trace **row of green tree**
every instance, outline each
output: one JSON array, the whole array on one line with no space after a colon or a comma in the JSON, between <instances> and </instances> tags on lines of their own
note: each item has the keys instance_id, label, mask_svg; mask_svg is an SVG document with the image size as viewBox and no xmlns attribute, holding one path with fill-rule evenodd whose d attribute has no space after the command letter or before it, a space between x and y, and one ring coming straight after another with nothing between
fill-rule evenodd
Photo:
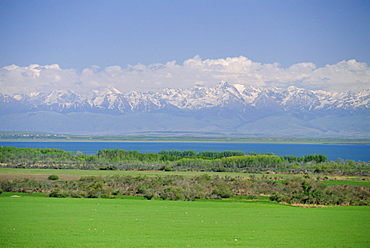
<instances>
[{"instance_id":1,"label":"row of green tree","mask_svg":"<svg viewBox=\"0 0 370 248\"><path fill-rule=\"evenodd\" d=\"M310 173L325 174L358 175L365 176L370 175L370 166L369 162L340 161L329 161L325 155L319 154L308 155L299 157L293 156L277 156L273 154L261 154L251 153L247 155L240 151L212 151L196 152L192 150L181 151L171 150L163 150L158 153L141 153L137 151L127 151L119 149L100 149L96 155L85 155L80 152L74 153L57 149L49 149L4 147L0 147L0 166L5 167L30 168L71 169L90 169L113 170L176 170L181 171L194 170L198 171L239 172L260 173L268 171L290 173Z\"/></svg>"},{"instance_id":2,"label":"row of green tree","mask_svg":"<svg viewBox=\"0 0 370 248\"><path fill-rule=\"evenodd\" d=\"M271 195L270 200L275 201L291 203L331 205L367 205L370 198L370 187L366 187L349 185L339 185L329 186L323 182L310 178L298 177L282 179L277 177L268 179L266 176L258 179L252 176L249 178L235 177L227 177L211 176L204 174L195 177L189 178L182 176L157 176L153 177L143 176L110 176L100 177L88 176L76 181L72 180L69 181L47 180L38 181L26 179L22 180L17 179L0 182L0 187L2 191L12 192L43 193L48 196L53 197L103 198L109 198L124 197L125 195L142 196L149 200L155 197L165 200L183 200L192 201L198 199L217 199L233 197L248 199L255 199L263 195Z\"/></svg>"},{"instance_id":3,"label":"row of green tree","mask_svg":"<svg viewBox=\"0 0 370 248\"><path fill-rule=\"evenodd\" d=\"M162 150L158 153L141 153L137 151L127 151L120 149L103 149L98 151L96 155L85 155L80 152L74 153L69 151L65 151L60 149L40 148L19 148L2 146L0 149L0 162L4 163L5 162L24 159L33 160L44 160L48 159L63 160L75 160L91 162L98 161L118 162L125 161L157 162L168 162L177 161L184 158L199 159L209 159L209 160L226 158L231 157L238 157L247 156L243 151L208 151L196 152L193 150L177 151L179 150ZM317 154L298 157L292 156L278 157L282 160L285 160L289 162L314 162L319 163L328 161L326 155ZM250 153L249 156L255 156L260 155L255 153ZM272 153L268 153L267 156L275 156Z\"/></svg>"}]
</instances>

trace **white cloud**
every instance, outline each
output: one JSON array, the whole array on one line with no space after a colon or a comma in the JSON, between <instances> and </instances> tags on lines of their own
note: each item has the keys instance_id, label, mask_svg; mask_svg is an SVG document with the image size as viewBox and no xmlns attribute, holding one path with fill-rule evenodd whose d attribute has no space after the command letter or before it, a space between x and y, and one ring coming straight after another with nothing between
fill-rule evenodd
<instances>
[{"instance_id":1,"label":"white cloud","mask_svg":"<svg viewBox=\"0 0 370 248\"><path fill-rule=\"evenodd\" d=\"M5 93L30 92L39 91L48 91L56 89L71 89L76 88L75 82L79 82L78 81L79 76L74 69L62 69L57 65L50 65L42 66L35 64L33 64L27 67L21 67L14 65L4 67L0 69L0 92Z\"/></svg>"},{"instance_id":2,"label":"white cloud","mask_svg":"<svg viewBox=\"0 0 370 248\"><path fill-rule=\"evenodd\" d=\"M351 90L355 90L363 88L370 89L370 69L366 63L360 63L355 60L350 60L348 61L342 61L334 65L326 65L325 67L319 68L312 72L309 77L304 82L308 87L315 88L322 88L335 91Z\"/></svg>"},{"instance_id":3,"label":"white cloud","mask_svg":"<svg viewBox=\"0 0 370 248\"><path fill-rule=\"evenodd\" d=\"M126 68L115 66L103 68L92 66L79 73L73 69L63 69L56 65L47 65L43 66L34 64L27 67L12 65L0 68L0 92L10 94L14 93L40 91L46 92L61 89L69 89L79 92L89 91L101 87L113 86L123 92L132 91L148 91L166 87L173 88L187 88L198 84L213 86L222 81L247 85L270 86L287 87L292 85L309 89L321 89L331 91L343 91L365 89L370 89L370 69L366 63L361 63L354 60L342 61L336 64L318 68L312 63L299 63L284 69L279 63L265 64L254 62L244 56L221 59L210 59L202 60L198 55L179 64L173 61L162 64L142 65L144 64L130 65Z\"/></svg>"}]
</instances>

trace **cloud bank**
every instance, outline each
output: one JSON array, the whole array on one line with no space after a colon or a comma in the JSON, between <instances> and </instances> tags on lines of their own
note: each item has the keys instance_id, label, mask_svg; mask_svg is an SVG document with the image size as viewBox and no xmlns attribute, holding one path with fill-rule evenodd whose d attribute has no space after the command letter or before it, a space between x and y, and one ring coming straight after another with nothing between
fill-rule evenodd
<instances>
[{"instance_id":1,"label":"cloud bank","mask_svg":"<svg viewBox=\"0 0 370 248\"><path fill-rule=\"evenodd\" d=\"M316 90L337 91L341 92L351 90L355 91L363 89L370 89L370 69L368 65L355 60L343 61L339 63L318 68L314 63L297 63L285 69L279 63L265 64L254 62L244 56L218 59L201 59L198 55L179 64L173 61L162 64L141 65L143 64L130 65L125 68L118 66L112 66L104 68L93 66L85 69L80 72L74 69L63 69L58 65L39 65L35 64L25 67L14 65L6 66L0 69L0 92L5 94L39 92L49 92L53 90L62 90L69 89L79 93L83 93L91 90L109 86L114 87L123 92L134 91L151 91L166 88L187 88L197 85L213 86L222 81L252 86L270 86L283 87L294 86Z\"/></svg>"}]
</instances>

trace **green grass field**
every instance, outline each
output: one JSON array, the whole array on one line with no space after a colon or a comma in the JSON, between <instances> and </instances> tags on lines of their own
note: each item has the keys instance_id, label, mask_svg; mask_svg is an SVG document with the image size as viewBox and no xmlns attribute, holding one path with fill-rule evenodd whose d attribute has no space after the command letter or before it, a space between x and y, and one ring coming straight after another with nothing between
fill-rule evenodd
<instances>
[{"instance_id":1,"label":"green grass field","mask_svg":"<svg viewBox=\"0 0 370 248\"><path fill-rule=\"evenodd\" d=\"M96 176L119 175L128 175L132 176L145 175L149 176L162 175L182 175L186 176L191 177L204 174L213 175L221 175L219 176L226 175L235 177L238 176L247 176L251 175L246 173L230 172L207 172L189 171L183 172L185 171L133 171L111 170L89 170L67 169L60 170L56 169L29 169L7 168L0 168L0 174L14 174L35 175L33 174L42 175L46 175L55 174L59 175L84 176ZM257 177L263 174L256 175Z\"/></svg>"},{"instance_id":2,"label":"green grass field","mask_svg":"<svg viewBox=\"0 0 370 248\"><path fill-rule=\"evenodd\" d=\"M21 194L19 198L10 197L11 193L3 193L0 197L0 247L370 247L370 207L338 207L316 208L301 208L282 205L275 203L207 201L185 202L155 200L125 199L102 199L46 198L33 195Z\"/></svg>"},{"instance_id":3,"label":"green grass field","mask_svg":"<svg viewBox=\"0 0 370 248\"><path fill-rule=\"evenodd\" d=\"M0 247L196 247L337 247L370 247L370 207L360 207L356 206L344 207L303 208L287 206L261 199L255 202L249 200L232 198L220 200L201 200L193 202L153 200L149 201L139 197L123 197L126 199L98 199L48 198L40 194L33 194L4 192L0 197ZM77 178L88 175L149 175L175 175L194 176L202 174L198 172L127 171L21 169L0 168L0 180L13 177L17 178L46 179L48 175L57 174L64 180ZM330 184L347 184L369 186L369 181L350 180L324 181ZM250 176L243 173L206 173L224 176ZM17 194L22 197L10 197Z\"/></svg>"}]
</instances>

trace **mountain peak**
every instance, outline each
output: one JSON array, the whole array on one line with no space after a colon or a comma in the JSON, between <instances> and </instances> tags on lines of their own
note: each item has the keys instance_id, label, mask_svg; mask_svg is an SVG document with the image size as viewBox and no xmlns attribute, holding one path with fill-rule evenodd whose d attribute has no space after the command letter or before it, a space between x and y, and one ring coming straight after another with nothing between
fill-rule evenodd
<instances>
[{"instance_id":1,"label":"mountain peak","mask_svg":"<svg viewBox=\"0 0 370 248\"><path fill-rule=\"evenodd\" d=\"M230 84L227 82L222 82L214 87L198 86L189 89L169 88L156 92L133 92L123 93L113 87L109 87L97 89L86 95L79 95L70 90L59 90L53 91L48 94L40 93L33 93L27 96L16 94L7 97L12 99L9 103L13 101L20 102L25 105L32 105L34 110L39 108L45 109L54 104L60 104L59 108L52 111L60 111L66 108L71 110L75 109L80 111L86 107L87 101L89 108L110 111L125 112L129 107L133 111L142 111L146 112L149 108L159 110L171 106L182 110L207 109L219 107L234 106L242 107L246 109L251 108L267 107L278 108L282 107L287 111L302 109L318 110L331 109L335 109L340 110L344 108L354 110L358 108L365 109L370 109L370 90L365 90L358 92L350 92L338 94L321 91L313 91L291 86L286 89L278 88L267 88L237 84Z\"/></svg>"},{"instance_id":2,"label":"mountain peak","mask_svg":"<svg viewBox=\"0 0 370 248\"><path fill-rule=\"evenodd\" d=\"M47 94L38 92L29 95L15 94L11 96L0 94L0 120L2 124L0 130L11 130L15 128L22 130L19 123L25 123L25 128L33 123L32 130L62 132L70 132L66 130L56 130L57 127L80 125L82 130L87 127L100 129L94 133L103 132L103 130L125 133L135 130L139 132L151 130L173 132L191 130L195 132L213 132L250 134L254 132L262 135L279 133L287 135L304 132L314 135L322 135L341 134L347 131L347 135L354 135L355 130L359 138L363 134L370 136L368 121L370 114L370 90L363 90L359 92L333 93L322 91L313 91L292 86L285 89L279 88L251 86L222 82L214 87L198 86L189 89L169 88L156 92L132 92L122 93L114 87L110 87L97 89L85 95L81 95L69 90L60 90L51 92ZM78 118L83 112L85 117L69 124L73 118ZM61 120L66 120L62 125L55 125ZM90 118L91 122L87 123L84 118ZM46 128L44 123L50 123L50 127ZM43 115L51 119L42 119ZM34 118L37 114L41 118ZM26 121L19 122L19 118ZM100 118L101 122L95 123Z\"/></svg>"},{"instance_id":3,"label":"mountain peak","mask_svg":"<svg viewBox=\"0 0 370 248\"><path fill-rule=\"evenodd\" d=\"M114 87L113 86L109 86L105 88L99 90L100 93L105 94L123 94L123 93Z\"/></svg>"}]
</instances>

